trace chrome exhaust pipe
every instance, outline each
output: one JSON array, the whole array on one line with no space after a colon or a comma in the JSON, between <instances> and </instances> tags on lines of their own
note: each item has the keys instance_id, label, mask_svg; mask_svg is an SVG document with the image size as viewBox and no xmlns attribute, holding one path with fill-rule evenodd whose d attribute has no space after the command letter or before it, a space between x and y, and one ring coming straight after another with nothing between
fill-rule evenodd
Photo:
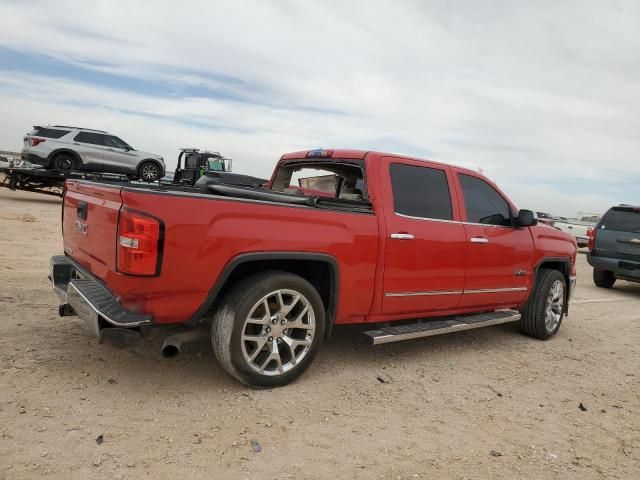
<instances>
[{"instance_id":1,"label":"chrome exhaust pipe","mask_svg":"<svg viewBox=\"0 0 640 480\"><path fill-rule=\"evenodd\" d=\"M161 352L163 357L168 358L173 358L182 352L183 344L200 340L208 336L208 330L200 328L201 329L195 329L182 332L167 337L164 341Z\"/></svg>"}]
</instances>

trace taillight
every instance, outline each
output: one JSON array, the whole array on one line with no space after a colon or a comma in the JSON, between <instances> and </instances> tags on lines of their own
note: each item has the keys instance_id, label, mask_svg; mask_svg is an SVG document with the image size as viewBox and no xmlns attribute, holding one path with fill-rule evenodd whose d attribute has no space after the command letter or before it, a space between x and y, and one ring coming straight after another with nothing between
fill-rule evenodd
<instances>
[{"instance_id":1,"label":"taillight","mask_svg":"<svg viewBox=\"0 0 640 480\"><path fill-rule=\"evenodd\" d=\"M31 141L31 146L36 146L46 141L45 139L40 138L32 137L30 141Z\"/></svg>"},{"instance_id":2,"label":"taillight","mask_svg":"<svg viewBox=\"0 0 640 480\"><path fill-rule=\"evenodd\" d=\"M160 271L160 262L162 253L163 233L164 228L162 222L155 218L141 213L123 208L120 212L117 237L117 270L122 273L149 276L158 275Z\"/></svg>"},{"instance_id":3,"label":"taillight","mask_svg":"<svg viewBox=\"0 0 640 480\"><path fill-rule=\"evenodd\" d=\"M594 249L596 233L596 229L594 228L588 228L587 233L588 240L588 244L587 247L590 252Z\"/></svg>"}]
</instances>

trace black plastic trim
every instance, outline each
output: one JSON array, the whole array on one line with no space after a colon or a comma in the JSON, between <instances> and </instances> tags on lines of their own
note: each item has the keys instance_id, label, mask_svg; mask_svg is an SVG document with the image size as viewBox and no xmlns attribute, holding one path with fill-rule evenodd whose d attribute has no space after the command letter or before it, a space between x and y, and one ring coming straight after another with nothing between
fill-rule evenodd
<instances>
[{"instance_id":1,"label":"black plastic trim","mask_svg":"<svg viewBox=\"0 0 640 480\"><path fill-rule=\"evenodd\" d=\"M157 165L160 171L160 176L159 174L158 180L166 175L165 169L161 162L156 159L151 158L147 158L142 160L137 164L135 171L138 176L140 176L140 170L143 164L146 163L153 163Z\"/></svg>"},{"instance_id":2,"label":"black plastic trim","mask_svg":"<svg viewBox=\"0 0 640 480\"><path fill-rule=\"evenodd\" d=\"M78 162L77 168L80 169L84 166L82 159L78 153L70 149L66 148L60 148L51 152L47 157L50 163L47 168L53 167L53 160L57 154L61 153L65 153L69 154L75 158Z\"/></svg>"},{"instance_id":3,"label":"black plastic trim","mask_svg":"<svg viewBox=\"0 0 640 480\"><path fill-rule=\"evenodd\" d=\"M561 263L565 265L565 270L563 273L567 281L567 289L571 289L570 280L570 257L543 257L536 265L534 270L535 274L534 279L534 284L531 289L529 297L531 296L535 290L535 283L537 280L537 275L539 270L544 263L552 262L556 262ZM568 315L569 302L565 300L564 304L565 314ZM569 293L573 293L568 291L567 292L567 298L569 297ZM528 297L527 302L530 301Z\"/></svg>"},{"instance_id":4,"label":"black plastic trim","mask_svg":"<svg viewBox=\"0 0 640 480\"><path fill-rule=\"evenodd\" d=\"M329 335L332 326L335 320L339 296L339 267L336 259L330 255L319 253L295 252L257 252L241 254L232 259L225 267L219 276L214 286L209 292L205 300L199 308L184 325L191 326L196 325L213 304L229 277L238 266L242 264L255 261L274 260L308 260L324 262L330 266L333 279L329 293L329 321L327 325L327 336Z\"/></svg>"}]
</instances>

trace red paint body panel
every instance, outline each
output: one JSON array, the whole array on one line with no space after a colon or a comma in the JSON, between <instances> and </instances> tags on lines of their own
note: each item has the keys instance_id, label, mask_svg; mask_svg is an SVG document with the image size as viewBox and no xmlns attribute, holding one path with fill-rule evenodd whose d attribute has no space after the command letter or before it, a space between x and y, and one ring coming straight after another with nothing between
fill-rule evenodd
<instances>
[{"instance_id":1,"label":"red paint body panel","mask_svg":"<svg viewBox=\"0 0 640 480\"><path fill-rule=\"evenodd\" d=\"M245 253L287 251L323 253L334 257L339 265L340 300L336 317L337 322L348 323L367 314L370 310L373 293L371 286L377 262L378 223L374 215L323 211L309 207L297 207L236 200L224 200L207 195L193 196L151 193L126 189L121 191L122 201L127 207L162 219L166 228L161 271L159 277L139 277L121 274L115 271L115 232L118 211L108 219L103 215L93 218L97 211L89 211L89 228L82 248L72 241L76 235L65 236L66 252L104 282L114 294L118 295L126 309L153 314L156 323L180 323L190 318L202 304L226 265L237 256ZM74 198L76 189L95 188L97 192L110 191L117 195L120 188L68 181L65 208L65 233L71 229L69 225L75 218ZM94 221L100 225L99 235L94 235ZM104 228L107 223L112 227L110 233Z\"/></svg>"},{"instance_id":2,"label":"red paint body panel","mask_svg":"<svg viewBox=\"0 0 640 480\"><path fill-rule=\"evenodd\" d=\"M412 318L487 310L492 308L521 306L530 292L536 265L546 257L575 258L575 241L564 233L543 225L523 229L469 225L466 221L465 205L454 173L477 174L443 164L387 154L349 150L333 150L330 158L322 157L318 161L348 159L365 161L367 192L374 214L348 212L175 191L155 191L145 188L132 188L82 181L67 181L63 221L65 252L105 283L127 309L153 315L155 323L184 323L198 311L227 265L241 254L258 252L302 252L326 254L334 258L339 270L336 323L351 323ZM404 218L394 213L388 162L393 161L444 169L450 184L454 222L441 222ZM118 212L122 205L158 218L164 223L165 234L160 275L153 277L139 277L116 272L115 261ZM77 206L80 201L88 202L87 231L77 227ZM442 296L389 296L384 293L438 291L461 292ZM522 288L515 292L466 295L463 291L506 287ZM417 238L408 242L390 239L390 233L410 230ZM484 245L469 244L469 238L480 234L490 238L491 243ZM305 159L307 151L284 155L281 160ZM527 275L515 275L513 270L526 270Z\"/></svg>"}]
</instances>

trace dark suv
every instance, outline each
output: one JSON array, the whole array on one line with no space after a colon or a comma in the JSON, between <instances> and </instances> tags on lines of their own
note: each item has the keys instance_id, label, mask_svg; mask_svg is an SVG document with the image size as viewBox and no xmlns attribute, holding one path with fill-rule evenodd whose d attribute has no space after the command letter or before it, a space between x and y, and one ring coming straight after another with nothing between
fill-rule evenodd
<instances>
[{"instance_id":1,"label":"dark suv","mask_svg":"<svg viewBox=\"0 0 640 480\"><path fill-rule=\"evenodd\" d=\"M621 205L610 208L589 235L589 252L587 256L589 264L594 267L593 278L596 285L603 288L611 288L617 279L621 279L640 283L640 206Z\"/></svg>"}]
</instances>

